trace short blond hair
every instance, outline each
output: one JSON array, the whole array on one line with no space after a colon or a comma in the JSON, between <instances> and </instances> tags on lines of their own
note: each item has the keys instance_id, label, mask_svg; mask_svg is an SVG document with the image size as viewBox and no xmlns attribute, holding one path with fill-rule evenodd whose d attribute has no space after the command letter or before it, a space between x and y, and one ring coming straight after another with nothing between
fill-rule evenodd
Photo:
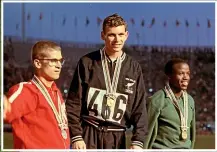
<instances>
[{"instance_id":1,"label":"short blond hair","mask_svg":"<svg viewBox=\"0 0 217 152\"><path fill-rule=\"evenodd\" d=\"M34 44L31 50L31 60L34 61L36 59L38 59L46 57L46 52L51 51L61 51L61 47L56 43L51 41L43 40L41 41L39 41Z\"/></svg>"}]
</instances>

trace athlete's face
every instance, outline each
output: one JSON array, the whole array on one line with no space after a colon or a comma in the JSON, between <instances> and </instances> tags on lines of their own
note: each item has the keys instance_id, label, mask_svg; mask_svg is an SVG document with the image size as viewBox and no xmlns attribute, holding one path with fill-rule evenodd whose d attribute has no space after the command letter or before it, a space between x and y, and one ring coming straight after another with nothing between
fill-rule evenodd
<instances>
[{"instance_id":1,"label":"athlete's face","mask_svg":"<svg viewBox=\"0 0 217 152\"><path fill-rule=\"evenodd\" d=\"M190 79L190 70L188 64L184 63L180 63L173 65L173 70L172 74L169 77L170 84L174 89L178 91L185 90L187 89Z\"/></svg>"},{"instance_id":2,"label":"athlete's face","mask_svg":"<svg viewBox=\"0 0 217 152\"><path fill-rule=\"evenodd\" d=\"M101 36L102 40L106 41L105 42L105 44L106 50L107 50L112 53L118 52L122 51L123 45L124 47L125 42L127 39L129 34L124 25L120 25L122 26L112 27L110 27L106 26L105 30L101 32Z\"/></svg>"},{"instance_id":3,"label":"athlete's face","mask_svg":"<svg viewBox=\"0 0 217 152\"><path fill-rule=\"evenodd\" d=\"M53 81L59 78L60 73L61 71L63 59L62 56L61 51L57 50L53 50L51 51L47 51L45 57L40 59L35 59L34 62L35 65L39 76L43 77L48 81Z\"/></svg>"}]
</instances>

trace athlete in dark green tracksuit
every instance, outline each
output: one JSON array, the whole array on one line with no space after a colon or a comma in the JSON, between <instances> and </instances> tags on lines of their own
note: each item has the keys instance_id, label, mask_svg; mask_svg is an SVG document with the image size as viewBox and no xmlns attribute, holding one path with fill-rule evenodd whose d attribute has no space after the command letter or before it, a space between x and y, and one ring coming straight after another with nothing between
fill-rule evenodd
<instances>
[{"instance_id":1,"label":"athlete in dark green tracksuit","mask_svg":"<svg viewBox=\"0 0 217 152\"><path fill-rule=\"evenodd\" d=\"M172 101L167 96L164 90L160 90L157 92L151 97L149 99L147 109L148 107L148 119L149 123L148 136L146 140L145 141L145 148L157 148L161 149L170 148L193 148L195 140L195 111L194 102L193 98L189 95L189 106L188 111L189 109L188 118L188 123L190 127L188 131L188 138L186 141L180 140L180 136L181 132L180 127L180 120L179 115L176 110L176 109L172 103ZM183 99L182 97L178 100L179 106L183 108Z\"/></svg>"},{"instance_id":2,"label":"athlete in dark green tracksuit","mask_svg":"<svg viewBox=\"0 0 217 152\"><path fill-rule=\"evenodd\" d=\"M145 141L145 148L150 149L190 149L194 147L195 137L196 132L195 125L195 111L194 100L190 95L186 93L188 101L186 110L188 110L187 123L188 128L187 131L187 139L182 139L181 125L180 114L177 108L174 104L170 97L170 94L164 88L155 93L154 95L149 98L148 103L147 109L148 113L148 121L149 125L148 130L148 135ZM177 100L178 106L183 113L184 104L183 91L187 90L188 81L189 83L190 77L189 76L190 72L188 64L184 61L180 59L174 59L169 61L165 67L165 72L168 76L169 80L169 85Z\"/></svg>"}]
</instances>

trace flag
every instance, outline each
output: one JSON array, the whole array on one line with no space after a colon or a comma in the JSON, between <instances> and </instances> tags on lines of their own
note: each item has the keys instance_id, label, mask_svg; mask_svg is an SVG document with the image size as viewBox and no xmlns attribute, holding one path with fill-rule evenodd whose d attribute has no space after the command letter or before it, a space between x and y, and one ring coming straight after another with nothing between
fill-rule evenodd
<instances>
[{"instance_id":1,"label":"flag","mask_svg":"<svg viewBox=\"0 0 217 152\"><path fill-rule=\"evenodd\" d=\"M86 21L85 25L88 26L90 22L88 17L86 17Z\"/></svg>"},{"instance_id":2,"label":"flag","mask_svg":"<svg viewBox=\"0 0 217 152\"><path fill-rule=\"evenodd\" d=\"M130 21L133 26L135 25L135 21L134 18L131 18Z\"/></svg>"},{"instance_id":3,"label":"flag","mask_svg":"<svg viewBox=\"0 0 217 152\"><path fill-rule=\"evenodd\" d=\"M211 28L211 24L210 19L207 19L207 27L210 28Z\"/></svg>"},{"instance_id":4,"label":"flag","mask_svg":"<svg viewBox=\"0 0 217 152\"><path fill-rule=\"evenodd\" d=\"M65 15L62 22L62 26L64 26L66 22L66 18Z\"/></svg>"},{"instance_id":5,"label":"flag","mask_svg":"<svg viewBox=\"0 0 217 152\"><path fill-rule=\"evenodd\" d=\"M200 24L198 20L196 24L198 28L199 26L200 28Z\"/></svg>"},{"instance_id":6,"label":"flag","mask_svg":"<svg viewBox=\"0 0 217 152\"><path fill-rule=\"evenodd\" d=\"M167 22L166 19L163 23L163 26L166 27L167 26Z\"/></svg>"},{"instance_id":7,"label":"flag","mask_svg":"<svg viewBox=\"0 0 217 152\"><path fill-rule=\"evenodd\" d=\"M146 26L145 25L145 21L146 20L142 19L141 24L142 27Z\"/></svg>"},{"instance_id":8,"label":"flag","mask_svg":"<svg viewBox=\"0 0 217 152\"><path fill-rule=\"evenodd\" d=\"M77 27L77 17L75 17L74 20L74 26Z\"/></svg>"},{"instance_id":9,"label":"flag","mask_svg":"<svg viewBox=\"0 0 217 152\"><path fill-rule=\"evenodd\" d=\"M102 19L98 17L97 18L97 24L99 27L102 21Z\"/></svg>"},{"instance_id":10,"label":"flag","mask_svg":"<svg viewBox=\"0 0 217 152\"><path fill-rule=\"evenodd\" d=\"M176 20L176 26L178 27L180 25L180 21L178 20Z\"/></svg>"},{"instance_id":11,"label":"flag","mask_svg":"<svg viewBox=\"0 0 217 152\"><path fill-rule=\"evenodd\" d=\"M151 21L151 23L149 27L150 29L155 23L155 18L153 17Z\"/></svg>"},{"instance_id":12,"label":"flag","mask_svg":"<svg viewBox=\"0 0 217 152\"><path fill-rule=\"evenodd\" d=\"M188 20L185 20L185 23L186 27L189 27L189 23Z\"/></svg>"},{"instance_id":13,"label":"flag","mask_svg":"<svg viewBox=\"0 0 217 152\"><path fill-rule=\"evenodd\" d=\"M30 20L31 18L30 13L28 13L27 16L27 20Z\"/></svg>"},{"instance_id":14,"label":"flag","mask_svg":"<svg viewBox=\"0 0 217 152\"><path fill-rule=\"evenodd\" d=\"M40 12L39 19L40 20L42 20L43 16L42 12Z\"/></svg>"}]
</instances>

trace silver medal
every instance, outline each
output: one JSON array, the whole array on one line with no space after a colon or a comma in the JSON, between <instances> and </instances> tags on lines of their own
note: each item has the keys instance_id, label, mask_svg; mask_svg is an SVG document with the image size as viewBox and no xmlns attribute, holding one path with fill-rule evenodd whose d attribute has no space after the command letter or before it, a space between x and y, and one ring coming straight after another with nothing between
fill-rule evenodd
<instances>
[{"instance_id":1,"label":"silver medal","mask_svg":"<svg viewBox=\"0 0 217 152\"><path fill-rule=\"evenodd\" d=\"M67 134L66 130L61 130L61 134L64 139L67 139Z\"/></svg>"}]
</instances>

